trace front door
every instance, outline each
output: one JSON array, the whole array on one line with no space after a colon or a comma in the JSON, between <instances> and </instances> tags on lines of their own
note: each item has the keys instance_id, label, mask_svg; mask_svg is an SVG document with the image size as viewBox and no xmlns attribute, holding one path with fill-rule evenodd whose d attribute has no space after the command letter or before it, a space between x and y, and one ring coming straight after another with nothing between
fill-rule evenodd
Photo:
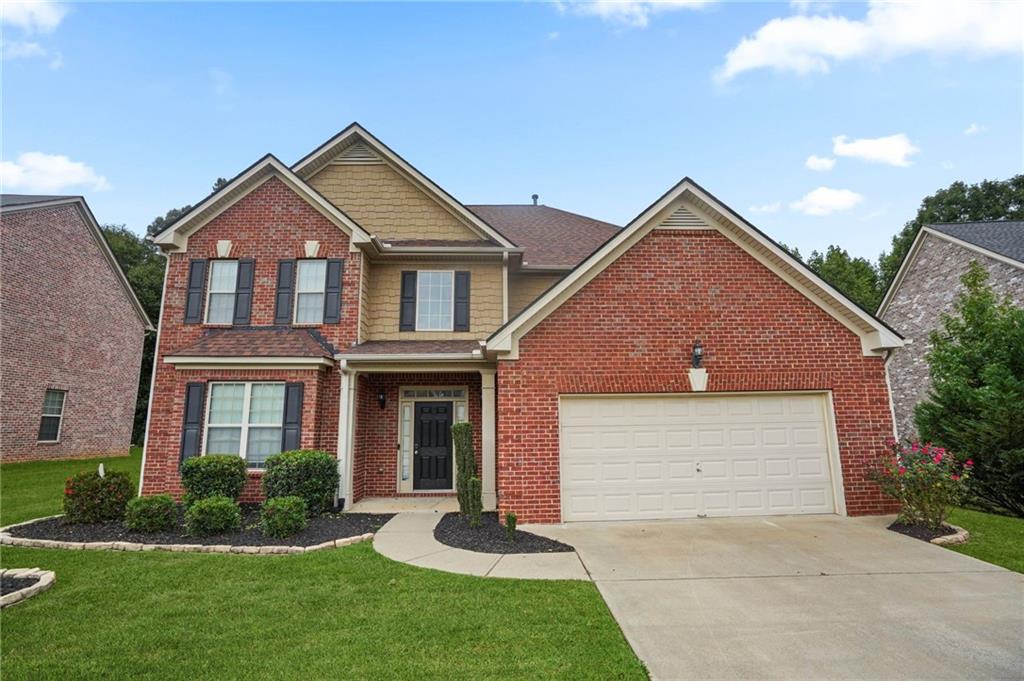
<instances>
[{"instance_id":1,"label":"front door","mask_svg":"<svg viewBox=\"0 0 1024 681\"><path fill-rule=\"evenodd\" d=\"M451 429L453 422L453 402L415 402L414 436L414 490L452 490L453 451Z\"/></svg>"}]
</instances>

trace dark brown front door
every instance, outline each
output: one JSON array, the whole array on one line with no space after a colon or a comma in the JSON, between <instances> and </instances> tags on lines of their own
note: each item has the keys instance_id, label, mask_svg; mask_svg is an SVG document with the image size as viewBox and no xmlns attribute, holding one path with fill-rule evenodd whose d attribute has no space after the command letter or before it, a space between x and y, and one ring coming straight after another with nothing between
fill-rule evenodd
<instances>
[{"instance_id":1,"label":"dark brown front door","mask_svg":"<svg viewBox=\"0 0 1024 681\"><path fill-rule=\"evenodd\" d=\"M453 452L451 430L453 419L453 402L416 402L415 409L414 436L414 490L452 489Z\"/></svg>"}]
</instances>

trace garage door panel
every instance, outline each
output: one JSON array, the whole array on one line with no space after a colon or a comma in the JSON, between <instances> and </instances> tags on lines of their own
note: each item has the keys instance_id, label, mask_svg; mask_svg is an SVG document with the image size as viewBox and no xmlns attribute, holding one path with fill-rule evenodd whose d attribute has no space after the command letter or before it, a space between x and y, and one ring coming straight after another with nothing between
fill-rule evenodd
<instances>
[{"instance_id":1,"label":"garage door panel","mask_svg":"<svg viewBox=\"0 0 1024 681\"><path fill-rule=\"evenodd\" d=\"M719 516L834 512L834 505L826 431L824 399L819 395L774 395L714 396L666 396L599 398L564 398L561 405L563 519L574 520L679 518L700 515Z\"/></svg>"}]
</instances>

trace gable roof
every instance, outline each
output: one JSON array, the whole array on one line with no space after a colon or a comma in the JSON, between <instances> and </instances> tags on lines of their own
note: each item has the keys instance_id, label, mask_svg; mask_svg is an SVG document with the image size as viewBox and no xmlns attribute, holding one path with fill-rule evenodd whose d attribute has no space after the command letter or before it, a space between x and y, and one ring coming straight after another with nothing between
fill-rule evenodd
<instances>
[{"instance_id":1,"label":"gable roof","mask_svg":"<svg viewBox=\"0 0 1024 681\"><path fill-rule=\"evenodd\" d=\"M669 190L592 253L567 275L489 337L486 344L487 351L513 359L517 357L519 339L655 228L670 229L716 229L860 337L864 355L872 355L904 344L901 335L829 284L759 230L687 176Z\"/></svg>"},{"instance_id":2,"label":"gable roof","mask_svg":"<svg viewBox=\"0 0 1024 681\"><path fill-rule=\"evenodd\" d=\"M353 244L370 242L370 235L346 214L300 178L272 154L267 154L230 180L224 187L212 193L158 233L152 237L154 243L169 249L186 249L189 235L202 227L218 215L272 177L278 178L314 208L350 236Z\"/></svg>"},{"instance_id":3,"label":"gable roof","mask_svg":"<svg viewBox=\"0 0 1024 681\"><path fill-rule=\"evenodd\" d=\"M883 315L903 282L924 241L929 235L957 245L1017 268L1024 269L1024 221L981 221L983 222L939 223L923 226L918 232L885 293L877 311L877 315Z\"/></svg>"},{"instance_id":4,"label":"gable roof","mask_svg":"<svg viewBox=\"0 0 1024 681\"><path fill-rule=\"evenodd\" d=\"M475 231L483 238L493 240L505 247L516 246L503 234L448 193L356 122L353 122L293 165L292 170L304 180L308 180L347 148L361 142L419 188ZM365 151L361 149L360 156L364 155Z\"/></svg>"},{"instance_id":5,"label":"gable roof","mask_svg":"<svg viewBox=\"0 0 1024 681\"><path fill-rule=\"evenodd\" d=\"M572 269L620 229L617 225L543 205L466 205L469 209L498 228L513 242L524 249L523 258L523 269Z\"/></svg>"},{"instance_id":6,"label":"gable roof","mask_svg":"<svg viewBox=\"0 0 1024 681\"><path fill-rule=\"evenodd\" d=\"M119 263L111 250L101 229L83 196L3 194L0 197L0 212L6 213L35 210L65 205L72 205L76 207L83 221L98 244L103 257L114 272L118 281L147 331L155 330L145 310L139 300Z\"/></svg>"}]
</instances>

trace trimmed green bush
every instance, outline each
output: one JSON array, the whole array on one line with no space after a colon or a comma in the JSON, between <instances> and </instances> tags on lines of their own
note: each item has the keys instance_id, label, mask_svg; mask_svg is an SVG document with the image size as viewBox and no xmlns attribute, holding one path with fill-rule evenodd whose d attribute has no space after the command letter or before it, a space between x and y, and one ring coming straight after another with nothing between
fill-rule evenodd
<instances>
[{"instance_id":1,"label":"trimmed green bush","mask_svg":"<svg viewBox=\"0 0 1024 681\"><path fill-rule=\"evenodd\" d=\"M468 515L470 527L476 527L480 525L482 512L482 497L481 482L479 478L473 477L468 481L468 491L470 506Z\"/></svg>"},{"instance_id":2,"label":"trimmed green bush","mask_svg":"<svg viewBox=\"0 0 1024 681\"><path fill-rule=\"evenodd\" d=\"M452 426L452 432L456 463L456 489L460 511L464 516L470 513L471 500L469 494L469 480L476 476L476 462L473 444L473 428L471 423L466 421L457 423Z\"/></svg>"},{"instance_id":3,"label":"trimmed green bush","mask_svg":"<svg viewBox=\"0 0 1024 681\"><path fill-rule=\"evenodd\" d=\"M513 512L510 511L505 514L505 527L507 538L513 543L516 539L516 535L517 515Z\"/></svg>"},{"instance_id":4,"label":"trimmed green bush","mask_svg":"<svg viewBox=\"0 0 1024 681\"><path fill-rule=\"evenodd\" d=\"M134 485L127 473L116 471L107 472L102 478L96 470L79 473L67 479L64 490L63 509L67 521L71 523L92 523L119 520L123 518L128 501L136 495Z\"/></svg>"},{"instance_id":5,"label":"trimmed green bush","mask_svg":"<svg viewBox=\"0 0 1024 681\"><path fill-rule=\"evenodd\" d=\"M133 498L128 502L124 519L125 528L146 533L154 533L169 529L174 525L177 514L177 509L173 498L165 493L160 495L146 496Z\"/></svg>"},{"instance_id":6,"label":"trimmed green bush","mask_svg":"<svg viewBox=\"0 0 1024 681\"><path fill-rule=\"evenodd\" d=\"M331 507L338 485L339 478L336 458L325 451L309 450L294 450L271 456L266 461L266 466L262 479L263 494L268 498L301 497L305 502L308 515L319 515Z\"/></svg>"},{"instance_id":7,"label":"trimmed green bush","mask_svg":"<svg viewBox=\"0 0 1024 681\"><path fill-rule=\"evenodd\" d=\"M267 499L261 506L261 528L264 534L268 536L282 538L294 535L306 528L308 523L307 514L307 504L303 498L296 496L286 496Z\"/></svg>"},{"instance_id":8,"label":"trimmed green bush","mask_svg":"<svg viewBox=\"0 0 1024 681\"><path fill-rule=\"evenodd\" d=\"M233 455L205 455L186 459L181 468L182 484L185 490L184 503L189 506L201 499L218 496L223 496L236 501L241 495L246 479L246 464L243 458Z\"/></svg>"},{"instance_id":9,"label":"trimmed green bush","mask_svg":"<svg viewBox=\"0 0 1024 681\"><path fill-rule=\"evenodd\" d=\"M185 515L185 528L187 534L200 537L223 534L238 531L241 526L241 511L239 505L232 499L226 496L220 495L196 500L187 509Z\"/></svg>"}]
</instances>

